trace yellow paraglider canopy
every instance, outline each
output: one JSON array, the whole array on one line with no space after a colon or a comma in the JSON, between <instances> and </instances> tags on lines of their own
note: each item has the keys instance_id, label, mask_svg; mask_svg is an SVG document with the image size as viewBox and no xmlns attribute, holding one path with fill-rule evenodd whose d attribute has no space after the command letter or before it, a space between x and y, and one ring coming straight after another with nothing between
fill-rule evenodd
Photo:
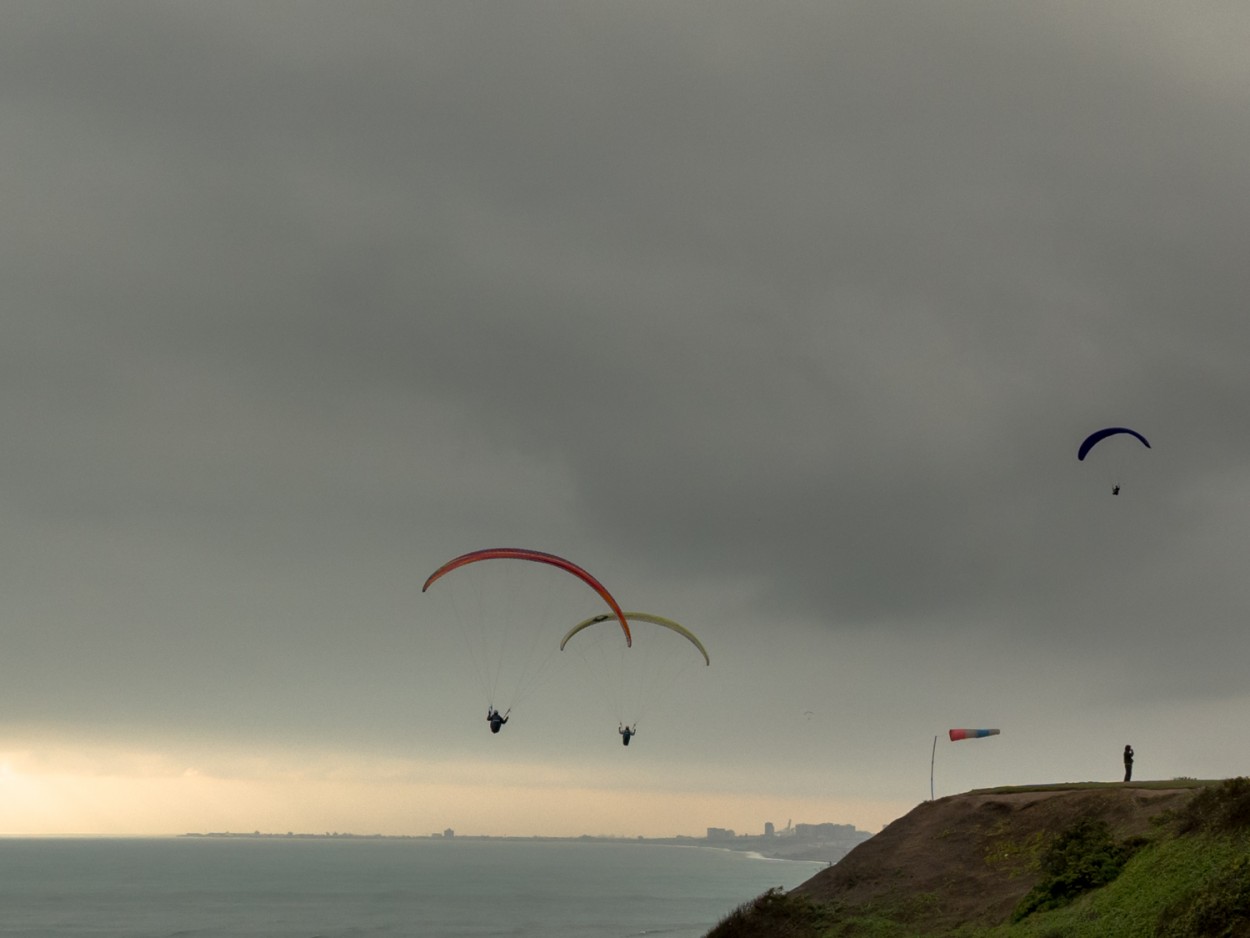
<instances>
[{"instance_id":1,"label":"yellow paraglider canopy","mask_svg":"<svg viewBox=\"0 0 1250 938\"><path fill-rule=\"evenodd\" d=\"M684 637L694 645L705 660L705 664L710 665L710 660L707 650L699 639L689 630L673 620L660 616L647 613L625 611L624 616L627 620L647 622L670 630ZM584 620L576 625L566 633L560 643L559 647L562 652L569 640L579 632L593 625L612 620L616 617L606 614L600 614Z\"/></svg>"}]
</instances>

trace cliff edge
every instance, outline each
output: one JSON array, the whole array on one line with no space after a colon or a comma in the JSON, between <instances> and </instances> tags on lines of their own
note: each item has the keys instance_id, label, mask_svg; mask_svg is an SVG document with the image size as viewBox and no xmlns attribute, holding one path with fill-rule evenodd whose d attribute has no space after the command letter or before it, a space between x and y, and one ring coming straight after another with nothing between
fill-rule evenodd
<instances>
[{"instance_id":1,"label":"cliff edge","mask_svg":"<svg viewBox=\"0 0 1250 938\"><path fill-rule=\"evenodd\" d=\"M947 930L962 925L992 925L1007 922L1014 908L1039 880L1036 857L1054 835L1084 818L1104 821L1119 840L1146 834L1152 829L1152 819L1169 810L1183 807L1204 784L1186 781L1119 784L1091 783L973 791L923 803L847 854L841 861L791 891L791 895L806 896L845 915L890 910L906 919L918 932Z\"/></svg>"}]
</instances>

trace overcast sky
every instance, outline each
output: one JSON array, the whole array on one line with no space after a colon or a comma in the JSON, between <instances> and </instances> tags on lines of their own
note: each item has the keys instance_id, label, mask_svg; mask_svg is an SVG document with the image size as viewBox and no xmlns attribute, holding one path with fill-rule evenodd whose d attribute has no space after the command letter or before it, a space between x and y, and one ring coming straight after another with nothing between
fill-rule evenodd
<instances>
[{"instance_id":1,"label":"overcast sky","mask_svg":"<svg viewBox=\"0 0 1250 938\"><path fill-rule=\"evenodd\" d=\"M167 833L209 829L662 835L835 820L874 830L929 796L931 756L938 795L989 785L1118 779L1123 744L1135 746L1140 779L1250 773L1250 577L1250 175L1250 10L1237 3L616 3L14 3L0 10L0 269L5 287L0 365L0 701L0 833ZM670 685L627 750L597 692L561 657L497 737L487 731L470 655L425 577L449 557L491 545L533 547L580 562L628 607L676 618L701 636L713 662ZM1152 447L1119 436L1077 462L1081 438L1105 425L1132 426ZM953 726L1001 726L1001 737L952 745L944 733Z\"/></svg>"}]
</instances>

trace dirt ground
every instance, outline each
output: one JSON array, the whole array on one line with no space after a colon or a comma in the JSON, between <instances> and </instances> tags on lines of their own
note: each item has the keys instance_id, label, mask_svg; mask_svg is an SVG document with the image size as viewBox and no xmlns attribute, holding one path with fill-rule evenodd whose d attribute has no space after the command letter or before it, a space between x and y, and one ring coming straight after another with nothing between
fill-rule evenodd
<instances>
[{"instance_id":1,"label":"dirt ground","mask_svg":"<svg viewBox=\"0 0 1250 938\"><path fill-rule=\"evenodd\" d=\"M1150 832L1153 818L1188 801L1199 789L1155 782L1136 787L1134 783L972 792L923 803L850 852L843 860L793 890L822 902L838 904L849 911L874 907L909 911L909 918L919 930L953 927L964 923L993 924L1004 922L1038 878L1033 862L1049 840L1083 817L1103 819L1119 839Z\"/></svg>"}]
</instances>

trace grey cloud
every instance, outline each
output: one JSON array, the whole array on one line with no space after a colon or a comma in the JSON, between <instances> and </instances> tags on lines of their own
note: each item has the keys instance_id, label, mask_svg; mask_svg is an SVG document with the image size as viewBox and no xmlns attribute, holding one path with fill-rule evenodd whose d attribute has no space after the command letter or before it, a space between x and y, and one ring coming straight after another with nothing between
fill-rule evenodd
<instances>
[{"instance_id":1,"label":"grey cloud","mask_svg":"<svg viewBox=\"0 0 1250 938\"><path fill-rule=\"evenodd\" d=\"M449 553L508 539L585 550L609 573L678 601L715 587L742 597L721 638L729 646L764 616L780 634L814 622L832 636L959 634L986 661L1078 639L1089 667L1125 656L1165 694L1215 696L1232 686L1245 597L1237 573L1246 416L1247 296L1244 76L1227 38L1247 32L1242 14L1144 15L1137 6L872 4L823 7L665 4L450 7L111 3L69 13L34 3L9 7L0 43L1 115L13 145L0 177L10 222L0 234L11 303L0 367L0 417L11 441L2 460L19 647L30 658L21 713L69 718L118 679L143 691L98 709L138 723L154 695L190 722L222 686L238 695L222 717L283 700L285 727L315 695L300 671L351 700L354 675L371 673L371 704L402 701L415 581ZM1081 435L1110 422L1140 427L1157 445L1125 463L1124 494L1113 500L1103 471L1074 460ZM322 724L348 736L364 704L327 719ZM53 704L39 694L54 673L74 687ZM1189 647L1173 625L1199 622L1205 641ZM403 716L389 715L375 733L402 732Z\"/></svg>"}]
</instances>

